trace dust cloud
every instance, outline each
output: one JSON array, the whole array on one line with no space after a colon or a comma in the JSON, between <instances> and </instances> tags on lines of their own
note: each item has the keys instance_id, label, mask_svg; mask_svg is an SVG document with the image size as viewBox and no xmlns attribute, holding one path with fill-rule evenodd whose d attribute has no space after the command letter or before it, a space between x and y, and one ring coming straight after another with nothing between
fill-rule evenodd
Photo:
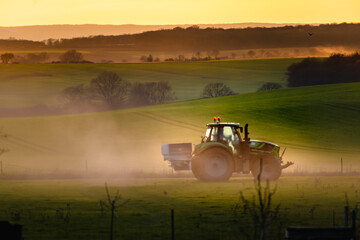
<instances>
[{"instance_id":1,"label":"dust cloud","mask_svg":"<svg viewBox=\"0 0 360 240\"><path fill-rule=\"evenodd\" d=\"M11 151L0 156L3 164L3 175L11 177L51 177L55 178L88 177L162 177L173 176L173 171L163 159L161 152L161 143L167 143L186 142L199 143L201 134L190 129L176 128L170 125L160 124L150 118L144 121L141 115L131 111L123 111L43 117L0 119L0 124L9 136L5 139L0 139L0 146L8 149ZM343 173L354 173L360 171L358 160L360 156L360 152L342 151L335 149L326 149L306 148L294 146L287 146L280 144L281 150L287 147L284 157L284 162L291 161L296 164L284 170L284 174L292 174L301 175L321 173L339 173L341 169L341 159L343 159ZM183 176L192 176L190 171Z\"/></svg>"},{"instance_id":2,"label":"dust cloud","mask_svg":"<svg viewBox=\"0 0 360 240\"><path fill-rule=\"evenodd\" d=\"M71 116L51 117L22 119L15 119L12 124L8 124L6 130L9 136L0 143L12 151L2 156L4 170L4 174L21 176L58 177L98 176L103 177L109 176L118 177L133 177L166 175L169 171L168 165L161 156L161 140L149 137L156 130L149 128L141 128L135 124L118 123L116 119L109 116L103 117L98 117L93 114L80 114Z\"/></svg>"}]
</instances>

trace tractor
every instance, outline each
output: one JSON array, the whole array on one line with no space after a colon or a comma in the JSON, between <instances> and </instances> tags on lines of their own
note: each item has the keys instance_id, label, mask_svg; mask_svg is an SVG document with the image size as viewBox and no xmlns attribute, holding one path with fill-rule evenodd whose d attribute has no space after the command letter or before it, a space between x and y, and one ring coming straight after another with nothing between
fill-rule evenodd
<instances>
[{"instance_id":1,"label":"tractor","mask_svg":"<svg viewBox=\"0 0 360 240\"><path fill-rule=\"evenodd\" d=\"M202 139L200 144L194 145L194 150L191 143L162 144L162 154L165 160L169 161L171 167L175 170L191 170L196 178L201 181L226 181L231 177L234 172L247 174L251 172L255 178L261 177L261 180L272 181L277 180L280 176L283 169L291 166L293 162L283 163L282 159L286 149L286 147L280 156L280 147L274 143L249 139L248 124L243 127L238 123L224 123L220 122L220 117L215 117L213 123L208 123L206 132Z\"/></svg>"}]
</instances>

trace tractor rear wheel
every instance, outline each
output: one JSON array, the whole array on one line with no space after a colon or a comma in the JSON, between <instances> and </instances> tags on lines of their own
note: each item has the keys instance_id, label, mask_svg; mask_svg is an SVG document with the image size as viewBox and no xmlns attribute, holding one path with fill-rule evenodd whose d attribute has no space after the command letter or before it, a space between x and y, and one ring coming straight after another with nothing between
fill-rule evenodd
<instances>
[{"instance_id":1,"label":"tractor rear wheel","mask_svg":"<svg viewBox=\"0 0 360 240\"><path fill-rule=\"evenodd\" d=\"M261 181L273 181L277 180L280 176L282 171L281 165L279 161L276 157L272 156L264 156L263 159L262 169L261 176ZM257 179L259 175L260 169L260 158L257 158L252 160L251 171L255 179Z\"/></svg>"},{"instance_id":2,"label":"tractor rear wheel","mask_svg":"<svg viewBox=\"0 0 360 240\"><path fill-rule=\"evenodd\" d=\"M194 175L198 180L203 181L227 181L231 176L233 171L233 167L232 158L229 153L225 150L220 148L212 148L204 151L197 159L193 161L192 166L192 170Z\"/></svg>"}]
</instances>

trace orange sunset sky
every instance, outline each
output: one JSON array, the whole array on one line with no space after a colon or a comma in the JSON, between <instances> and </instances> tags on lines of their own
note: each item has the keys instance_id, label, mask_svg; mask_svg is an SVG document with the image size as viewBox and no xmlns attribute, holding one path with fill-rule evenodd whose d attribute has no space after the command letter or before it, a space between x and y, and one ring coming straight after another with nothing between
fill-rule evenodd
<instances>
[{"instance_id":1,"label":"orange sunset sky","mask_svg":"<svg viewBox=\"0 0 360 240\"><path fill-rule=\"evenodd\" d=\"M309 23L360 22L360 0L280 0L99 0L0 0L0 26L42 25L53 24L186 24L219 23L262 22L281 23Z\"/></svg>"}]
</instances>

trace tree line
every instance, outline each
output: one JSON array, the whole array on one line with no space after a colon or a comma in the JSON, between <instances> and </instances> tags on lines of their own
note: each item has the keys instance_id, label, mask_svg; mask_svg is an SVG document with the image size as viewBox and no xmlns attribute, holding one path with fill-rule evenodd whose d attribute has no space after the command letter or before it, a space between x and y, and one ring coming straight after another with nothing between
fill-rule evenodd
<instances>
[{"instance_id":1,"label":"tree line","mask_svg":"<svg viewBox=\"0 0 360 240\"><path fill-rule=\"evenodd\" d=\"M307 86L325 84L341 83L360 82L360 57L359 53L355 53L350 55L336 54L324 59L314 58L307 58L298 63L295 63L289 66L287 70L287 86L292 87Z\"/></svg>"},{"instance_id":2,"label":"tree line","mask_svg":"<svg viewBox=\"0 0 360 240\"><path fill-rule=\"evenodd\" d=\"M167 81L151 82L139 82L131 83L121 78L117 73L106 71L101 73L90 81L88 85L82 84L68 87L62 90L58 97L58 100L64 109L71 111L76 111L103 110L114 109L164 103L175 99L175 94Z\"/></svg>"},{"instance_id":3,"label":"tree line","mask_svg":"<svg viewBox=\"0 0 360 240\"><path fill-rule=\"evenodd\" d=\"M35 53L28 53L27 55L23 56L16 56L12 53L11 52L7 52L0 55L1 62L4 64L15 63L22 63L27 64L42 63L46 62L49 58L49 56L47 52L42 52L37 54ZM59 56L59 61L54 61L51 63L92 63L89 61L85 60L82 53L77 51L74 48L73 50L69 50L65 52Z\"/></svg>"},{"instance_id":4,"label":"tree line","mask_svg":"<svg viewBox=\"0 0 360 240\"><path fill-rule=\"evenodd\" d=\"M159 50L163 51L170 50L177 50L206 51L210 49L224 50L243 49L276 48L303 47L334 46L349 46L354 47L360 45L360 24L350 23L343 23L341 24L322 24L318 26L306 25L277 27L269 28L259 27L255 28L233 29L211 28L201 29L196 26L185 28L178 27L170 30L162 30L152 31L136 34L129 34L114 36L95 36L66 39L50 39L42 42L21 40L0 40L0 49L19 49L23 48L40 49L65 48L69 49L76 48L115 48L125 50Z\"/></svg>"}]
</instances>

